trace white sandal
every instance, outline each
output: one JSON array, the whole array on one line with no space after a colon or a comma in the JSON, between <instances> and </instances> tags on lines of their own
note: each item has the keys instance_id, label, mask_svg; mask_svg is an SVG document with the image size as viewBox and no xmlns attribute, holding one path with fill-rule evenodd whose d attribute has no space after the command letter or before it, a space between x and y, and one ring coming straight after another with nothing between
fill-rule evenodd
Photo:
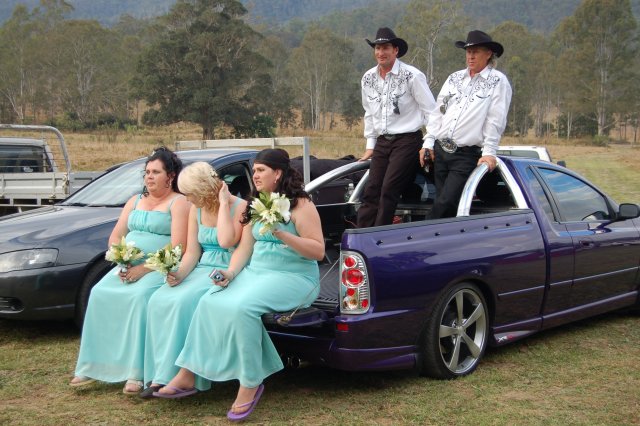
<instances>
[{"instance_id":1,"label":"white sandal","mask_svg":"<svg viewBox=\"0 0 640 426\"><path fill-rule=\"evenodd\" d=\"M84 376L75 376L74 379L78 378L81 381L73 382L73 381L69 383L69 386L74 387L80 387L96 382L96 379L91 378Z\"/></svg>"},{"instance_id":2,"label":"white sandal","mask_svg":"<svg viewBox=\"0 0 640 426\"><path fill-rule=\"evenodd\" d=\"M144 386L144 385L143 381L139 380L130 379L128 380L127 380L123 389L123 393L127 395L137 395L143 390ZM133 385L137 386L135 391L131 391L127 390L127 385Z\"/></svg>"}]
</instances>

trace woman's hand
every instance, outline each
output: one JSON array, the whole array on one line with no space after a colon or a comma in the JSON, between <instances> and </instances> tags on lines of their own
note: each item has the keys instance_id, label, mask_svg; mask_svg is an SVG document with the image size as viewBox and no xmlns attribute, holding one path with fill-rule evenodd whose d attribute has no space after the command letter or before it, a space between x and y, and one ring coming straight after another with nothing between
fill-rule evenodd
<instances>
[{"instance_id":1,"label":"woman's hand","mask_svg":"<svg viewBox=\"0 0 640 426\"><path fill-rule=\"evenodd\" d=\"M184 279L185 278L184 274L179 271L181 270L179 270L175 272L170 272L167 274L166 281L168 285L172 287L177 285L181 283Z\"/></svg>"},{"instance_id":2,"label":"woman's hand","mask_svg":"<svg viewBox=\"0 0 640 426\"><path fill-rule=\"evenodd\" d=\"M287 231L283 230L279 223L278 223L274 225L272 230L271 231L272 235L278 239L284 242L283 238L286 238L284 234L291 234Z\"/></svg>"},{"instance_id":3,"label":"woman's hand","mask_svg":"<svg viewBox=\"0 0 640 426\"><path fill-rule=\"evenodd\" d=\"M139 265L133 266L128 267L125 272L120 271L119 275L121 280L125 283L135 283L150 271L142 264Z\"/></svg>"},{"instance_id":4,"label":"woman's hand","mask_svg":"<svg viewBox=\"0 0 640 426\"><path fill-rule=\"evenodd\" d=\"M229 191L227 184L223 181L222 180L222 185L219 192L218 196L219 202L222 205L228 205L231 199L231 194Z\"/></svg>"},{"instance_id":5,"label":"woman's hand","mask_svg":"<svg viewBox=\"0 0 640 426\"><path fill-rule=\"evenodd\" d=\"M213 284L224 288L228 286L231 281L235 278L236 274L236 273L230 270L219 270L219 272L223 275L224 279L219 281L216 281L212 279Z\"/></svg>"}]
</instances>

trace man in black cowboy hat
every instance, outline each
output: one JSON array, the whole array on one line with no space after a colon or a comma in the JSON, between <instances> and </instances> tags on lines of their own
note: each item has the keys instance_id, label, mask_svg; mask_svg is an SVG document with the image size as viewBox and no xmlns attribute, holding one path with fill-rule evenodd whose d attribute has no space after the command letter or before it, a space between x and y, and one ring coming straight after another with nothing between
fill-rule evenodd
<instances>
[{"instance_id":1,"label":"man in black cowboy hat","mask_svg":"<svg viewBox=\"0 0 640 426\"><path fill-rule=\"evenodd\" d=\"M378 226L392 223L396 206L403 188L414 179L419 162L416 156L422 145L422 127L426 125L429 113L435 106L434 98L428 87L425 75L416 68L398 60L409 50L406 41L397 37L391 29L384 27L377 30L375 41L365 40L373 48L377 65L365 73L361 81L363 107L365 111L364 120L364 135L366 139L366 150L360 161L371 159L368 183L362 198L362 204L358 211L358 227Z\"/></svg>"},{"instance_id":2,"label":"man in black cowboy hat","mask_svg":"<svg viewBox=\"0 0 640 426\"><path fill-rule=\"evenodd\" d=\"M422 166L428 160L434 161L436 198L429 218L454 217L457 213L457 208L462 191L469 176L477 165L486 164L492 172L497 163L496 154L502 134L505 128L512 92L510 85L505 75L495 69L495 58L501 56L504 50L502 45L492 40L491 36L481 31L475 30L469 32L466 41L457 41L454 46L465 49L467 68L452 74L448 77L437 99L438 108L434 109L429 117L427 132L420 155L420 159Z\"/></svg>"}]
</instances>

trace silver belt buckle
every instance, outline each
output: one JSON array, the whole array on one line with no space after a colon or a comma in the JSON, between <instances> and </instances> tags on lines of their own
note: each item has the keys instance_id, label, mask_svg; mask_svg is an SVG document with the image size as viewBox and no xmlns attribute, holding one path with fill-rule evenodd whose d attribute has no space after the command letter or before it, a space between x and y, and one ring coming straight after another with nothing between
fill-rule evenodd
<instances>
[{"instance_id":1,"label":"silver belt buckle","mask_svg":"<svg viewBox=\"0 0 640 426\"><path fill-rule=\"evenodd\" d=\"M445 138L441 139L438 139L438 142L444 151L451 154L455 152L457 152L456 151L458 147L454 140L453 140L449 138Z\"/></svg>"},{"instance_id":2,"label":"silver belt buckle","mask_svg":"<svg viewBox=\"0 0 640 426\"><path fill-rule=\"evenodd\" d=\"M396 139L396 135L390 134L383 134L382 136L388 141L394 141Z\"/></svg>"}]
</instances>

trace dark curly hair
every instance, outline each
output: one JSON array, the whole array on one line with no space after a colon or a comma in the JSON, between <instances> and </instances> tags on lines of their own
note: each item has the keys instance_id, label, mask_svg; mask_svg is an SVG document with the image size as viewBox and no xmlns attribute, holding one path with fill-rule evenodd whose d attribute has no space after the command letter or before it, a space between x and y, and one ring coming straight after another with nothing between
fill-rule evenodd
<instances>
[{"instance_id":1,"label":"dark curly hair","mask_svg":"<svg viewBox=\"0 0 640 426\"><path fill-rule=\"evenodd\" d=\"M163 165L164 169L169 176L173 175L171 186L173 191L177 193L180 193L177 182L178 176L184 167L182 162L175 153L164 146L158 146L145 161L145 168L150 161L160 160ZM143 189L143 194L148 195L148 191L145 185Z\"/></svg>"},{"instance_id":2,"label":"dark curly hair","mask_svg":"<svg viewBox=\"0 0 640 426\"><path fill-rule=\"evenodd\" d=\"M292 211L295 208L300 198L311 200L310 196L304 189L304 180L301 174L295 169L291 167L290 163L289 154L283 149L277 148L275 149L264 149L257 154L254 163L263 164L274 170L282 170L282 175L274 191L287 196L290 200L290 207ZM251 217L250 210L250 203L248 203L243 215L242 224L246 224L250 222ZM255 198L259 196L259 192L254 188L250 197Z\"/></svg>"}]
</instances>

